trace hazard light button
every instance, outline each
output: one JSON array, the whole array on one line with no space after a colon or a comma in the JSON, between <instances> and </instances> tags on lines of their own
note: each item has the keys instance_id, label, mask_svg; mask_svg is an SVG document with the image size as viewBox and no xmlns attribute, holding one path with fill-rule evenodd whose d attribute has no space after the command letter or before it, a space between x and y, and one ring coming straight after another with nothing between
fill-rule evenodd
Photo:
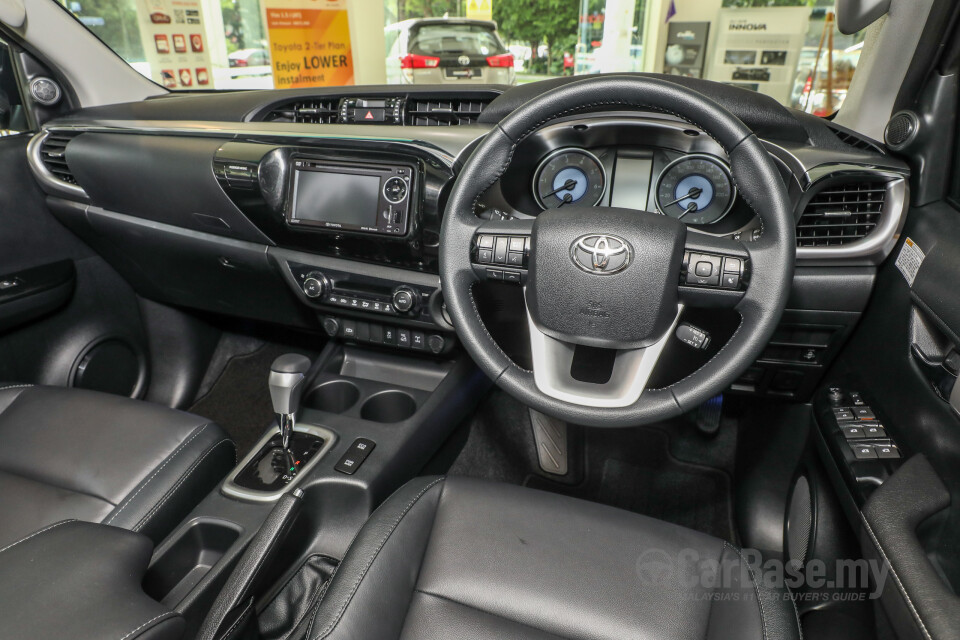
<instances>
[{"instance_id":1,"label":"hazard light button","mask_svg":"<svg viewBox=\"0 0 960 640\"><path fill-rule=\"evenodd\" d=\"M357 108L355 111L355 122L381 122L385 121L385 108Z\"/></svg>"}]
</instances>

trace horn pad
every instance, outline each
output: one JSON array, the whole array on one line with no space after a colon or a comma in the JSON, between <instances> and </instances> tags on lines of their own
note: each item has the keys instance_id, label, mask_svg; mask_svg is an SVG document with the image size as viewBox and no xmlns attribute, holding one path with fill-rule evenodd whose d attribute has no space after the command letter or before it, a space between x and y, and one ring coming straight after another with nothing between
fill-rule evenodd
<instances>
[{"instance_id":1,"label":"horn pad","mask_svg":"<svg viewBox=\"0 0 960 640\"><path fill-rule=\"evenodd\" d=\"M687 227L678 220L658 214L619 208L573 207L543 211L534 223L531 244L531 258L526 293L528 310L536 326L547 335L568 342L608 348L627 349L646 347L660 339L675 319L678 305L678 287Z\"/></svg>"}]
</instances>

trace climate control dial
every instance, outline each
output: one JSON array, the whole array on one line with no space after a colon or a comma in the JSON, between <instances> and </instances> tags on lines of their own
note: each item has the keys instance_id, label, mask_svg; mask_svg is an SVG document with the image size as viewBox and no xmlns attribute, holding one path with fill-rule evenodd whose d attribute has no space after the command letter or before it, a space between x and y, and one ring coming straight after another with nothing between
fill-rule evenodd
<instances>
[{"instance_id":1,"label":"climate control dial","mask_svg":"<svg viewBox=\"0 0 960 640\"><path fill-rule=\"evenodd\" d=\"M302 284L302 290L307 297L313 299L321 297L328 289L328 282L325 276L321 272L314 271L307 274Z\"/></svg>"},{"instance_id":2,"label":"climate control dial","mask_svg":"<svg viewBox=\"0 0 960 640\"><path fill-rule=\"evenodd\" d=\"M395 289L392 295L392 303L397 312L402 313L407 313L413 311L417 308L419 301L419 294L413 288L406 286L400 286Z\"/></svg>"}]
</instances>

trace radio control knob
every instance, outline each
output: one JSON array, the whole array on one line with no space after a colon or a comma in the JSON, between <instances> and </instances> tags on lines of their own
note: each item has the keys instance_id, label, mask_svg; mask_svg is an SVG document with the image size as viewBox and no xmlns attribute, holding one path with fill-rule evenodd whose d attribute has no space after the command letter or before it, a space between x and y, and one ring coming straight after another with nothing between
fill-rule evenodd
<instances>
[{"instance_id":1,"label":"radio control knob","mask_svg":"<svg viewBox=\"0 0 960 640\"><path fill-rule=\"evenodd\" d=\"M323 295L327 288L327 282L325 276L318 272L310 272L303 281L302 288L305 295L309 298L318 298Z\"/></svg>"},{"instance_id":2,"label":"radio control knob","mask_svg":"<svg viewBox=\"0 0 960 640\"><path fill-rule=\"evenodd\" d=\"M411 287L402 286L394 290L392 297L393 306L399 313L406 313L416 309L419 295Z\"/></svg>"}]
</instances>

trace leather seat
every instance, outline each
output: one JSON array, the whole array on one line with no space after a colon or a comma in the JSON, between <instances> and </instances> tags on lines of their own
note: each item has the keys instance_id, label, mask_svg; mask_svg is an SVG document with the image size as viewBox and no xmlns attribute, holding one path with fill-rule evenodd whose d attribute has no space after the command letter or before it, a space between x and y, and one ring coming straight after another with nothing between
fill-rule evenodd
<instances>
[{"instance_id":1,"label":"leather seat","mask_svg":"<svg viewBox=\"0 0 960 640\"><path fill-rule=\"evenodd\" d=\"M68 519L108 524L141 532L158 542L226 475L235 462L234 445L218 426L202 418L146 402L85 390L23 385L0 385L0 548L53 523Z\"/></svg>"},{"instance_id":2,"label":"leather seat","mask_svg":"<svg viewBox=\"0 0 960 640\"><path fill-rule=\"evenodd\" d=\"M766 586L759 568L752 568L733 545L701 533L609 507L519 487L460 478L414 480L385 502L363 527L334 576L314 616L301 624L297 635L313 639L474 638L573 639L800 639L797 613L788 592Z\"/></svg>"}]
</instances>

